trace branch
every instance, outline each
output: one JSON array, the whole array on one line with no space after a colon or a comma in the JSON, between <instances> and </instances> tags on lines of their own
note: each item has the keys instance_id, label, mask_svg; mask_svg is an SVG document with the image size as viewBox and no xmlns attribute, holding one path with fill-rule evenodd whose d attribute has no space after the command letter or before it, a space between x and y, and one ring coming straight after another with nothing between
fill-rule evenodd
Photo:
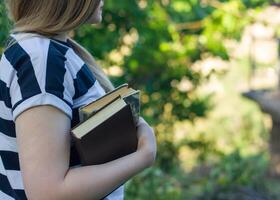
<instances>
[{"instance_id":1,"label":"branch","mask_svg":"<svg viewBox=\"0 0 280 200\"><path fill-rule=\"evenodd\" d=\"M176 25L176 29L179 31L188 29L189 30L197 30L202 28L203 24L202 21L203 23L202 19L201 21L192 22L188 22L177 24Z\"/></svg>"}]
</instances>

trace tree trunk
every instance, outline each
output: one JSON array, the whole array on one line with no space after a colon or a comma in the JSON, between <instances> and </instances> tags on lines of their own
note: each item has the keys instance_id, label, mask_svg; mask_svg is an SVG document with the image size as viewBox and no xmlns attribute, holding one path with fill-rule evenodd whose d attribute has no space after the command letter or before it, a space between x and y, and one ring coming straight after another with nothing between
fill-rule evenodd
<instances>
[{"instance_id":1,"label":"tree trunk","mask_svg":"<svg viewBox=\"0 0 280 200\"><path fill-rule=\"evenodd\" d=\"M267 113L271 116L273 124L272 126L270 138L269 142L270 158L270 162L269 171L271 176L278 178L280 178L280 62L279 60L278 71L278 89L272 90L252 90L248 92L243 93L243 97L244 96L256 102L260 107L263 112ZM278 38L278 53L279 53L278 57L280 58L280 38ZM254 62L252 62L252 66L254 66Z\"/></svg>"},{"instance_id":2,"label":"tree trunk","mask_svg":"<svg viewBox=\"0 0 280 200\"><path fill-rule=\"evenodd\" d=\"M270 154L270 159L269 174L274 177L276 178L280 178L280 91L260 90L253 90L242 94L246 97L256 102L260 107L263 112L270 114L273 123L272 128L270 132L269 146Z\"/></svg>"},{"instance_id":3,"label":"tree trunk","mask_svg":"<svg viewBox=\"0 0 280 200\"><path fill-rule=\"evenodd\" d=\"M273 177L280 178L280 122L278 121L273 121L273 126L271 132L269 143L270 155L270 159L269 174Z\"/></svg>"}]
</instances>

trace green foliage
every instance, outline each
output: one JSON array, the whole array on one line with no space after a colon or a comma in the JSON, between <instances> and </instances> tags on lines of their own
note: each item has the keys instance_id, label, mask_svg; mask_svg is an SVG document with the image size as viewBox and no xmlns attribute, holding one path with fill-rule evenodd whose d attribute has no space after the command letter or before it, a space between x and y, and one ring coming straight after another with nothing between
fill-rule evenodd
<instances>
[{"instance_id":1,"label":"green foliage","mask_svg":"<svg viewBox=\"0 0 280 200\"><path fill-rule=\"evenodd\" d=\"M182 199L181 183L174 177L168 175L158 168L149 168L143 172L133 178L126 183L127 190L126 195L126 199L129 200L141 200L145 199L162 200L177 200Z\"/></svg>"},{"instance_id":2,"label":"green foliage","mask_svg":"<svg viewBox=\"0 0 280 200\"><path fill-rule=\"evenodd\" d=\"M265 188L265 182L261 181L265 175L267 163L267 158L266 153L261 155L255 155L248 157L243 157L240 152L237 150L229 155L223 157L220 162L214 165L207 180L204 191L199 200L211 200L230 199L228 198L222 197L230 194L233 187L237 187L249 188L254 191L258 193L266 193L267 191ZM235 195L237 195L237 191L235 191ZM232 193L231 196L235 196ZM220 194L223 193L223 196Z\"/></svg>"},{"instance_id":3,"label":"green foliage","mask_svg":"<svg viewBox=\"0 0 280 200\"><path fill-rule=\"evenodd\" d=\"M258 155L244 158L238 150L236 151L229 155L223 157L219 163L215 166L213 168L210 175L210 180L208 183L209 188L215 185L219 185L223 187L233 185L241 185L261 188L263 182L258 182L264 175L266 167L265 157ZM209 182L214 181L216 182L214 184Z\"/></svg>"},{"instance_id":4,"label":"green foliage","mask_svg":"<svg viewBox=\"0 0 280 200\"><path fill-rule=\"evenodd\" d=\"M151 123L155 125L161 122L165 104L172 104L171 115L177 120L193 119L196 117L201 117L206 116L206 111L210 108L208 103L209 99L205 97L196 96L195 89L205 78L198 72L194 71L191 67L194 62L200 59L205 53L215 55L227 59L228 57L224 44L221 42L228 38L239 38L242 29L251 19L245 15L247 6L253 6L260 5L260 1L255 1L251 4L247 1L224 1L223 3L214 1L187 1L178 0L170 1L135 1L127 0L122 2L122 4L118 4L111 0L106 0L104 15L104 20L102 24L94 27L90 26L84 26L75 32L75 38L85 46L98 58L103 60L104 67L108 67L113 65L120 66L123 71L123 76L111 77L116 85L122 82L129 82L131 85L141 89L146 94L147 102L143 102L142 113ZM187 91L181 91L177 88L171 85L172 82L180 82L184 76L189 80L193 86L193 90ZM125 39L134 34L136 37L135 41L129 43ZM110 53L117 52L118 59L110 59ZM121 53L124 48L128 49L129 53Z\"/></svg>"},{"instance_id":5,"label":"green foliage","mask_svg":"<svg viewBox=\"0 0 280 200\"><path fill-rule=\"evenodd\" d=\"M184 189L182 185L176 183L177 178L173 175L178 172L180 146L174 142L174 124L179 121L190 120L195 122L197 118L206 117L213 106L212 101L212 95L202 95L197 93L197 88L206 81L209 77L193 68L193 63L201 59L206 55L218 56L225 60L229 58L223 41L230 39L239 39L243 28L253 20L247 14L247 9L258 7L267 1L245 1L239 0L217 1L201 1L197 0L187 1L182 0L162 1L158 0L154 1L148 0L137 1L125 0L120 4L112 0L107 0L105 4L104 19L103 23L94 27L90 26L85 26L75 32L75 38L90 50L98 59L102 60L102 66L108 69L112 66L119 66L123 72L121 75L111 76L111 80L117 85L123 82L127 82L142 91L142 115L155 127L158 141L158 155L156 168L139 175L132 180L127 186L128 199L182 199ZM210 158L214 158L219 161L211 167L215 170L205 179L210 178L209 184L213 186L221 185L222 179L226 188L233 180L237 185L243 181L254 182L252 178L259 168L245 170L240 179L236 178L236 174L250 165L252 161L248 160L236 153L228 155L216 147L215 141L201 138L197 138L184 144L199 152L198 163L209 162ZM178 88L183 79L187 79L189 84L188 88L184 90ZM208 184L202 183L199 191L207 193L211 190ZM228 168L235 161L241 163ZM250 127L244 127L245 131L250 132ZM232 148L239 147L233 143ZM224 169L224 162L228 163ZM192 194L186 198L191 199ZM236 144L241 145L238 141Z\"/></svg>"},{"instance_id":6,"label":"green foliage","mask_svg":"<svg viewBox=\"0 0 280 200\"><path fill-rule=\"evenodd\" d=\"M5 7L2 1L0 1L0 28L1 26L0 33L0 54L2 51L2 49L5 43L5 41L7 37L8 32L10 28L10 23L8 19L5 15L6 14Z\"/></svg>"}]
</instances>

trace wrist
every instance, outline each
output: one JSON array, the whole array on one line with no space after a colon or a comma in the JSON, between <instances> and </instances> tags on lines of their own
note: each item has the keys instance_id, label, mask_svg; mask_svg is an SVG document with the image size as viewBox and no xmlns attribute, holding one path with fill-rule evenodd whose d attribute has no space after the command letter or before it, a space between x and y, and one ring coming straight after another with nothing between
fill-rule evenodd
<instances>
[{"instance_id":1,"label":"wrist","mask_svg":"<svg viewBox=\"0 0 280 200\"><path fill-rule=\"evenodd\" d=\"M140 149L138 150L137 151L138 155L142 162L140 163L143 163L143 167L146 168L150 167L154 164L155 160L155 157L153 153L148 151L144 149Z\"/></svg>"}]
</instances>

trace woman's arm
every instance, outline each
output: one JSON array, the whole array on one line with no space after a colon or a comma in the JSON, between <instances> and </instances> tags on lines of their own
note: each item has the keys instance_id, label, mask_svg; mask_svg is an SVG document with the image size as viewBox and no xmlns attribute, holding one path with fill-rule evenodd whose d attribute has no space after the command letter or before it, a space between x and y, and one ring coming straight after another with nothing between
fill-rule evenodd
<instances>
[{"instance_id":1,"label":"woman's arm","mask_svg":"<svg viewBox=\"0 0 280 200\"><path fill-rule=\"evenodd\" d=\"M155 157L156 147L154 133L142 119L140 125L141 132L138 131L139 141L138 150L135 152L126 156L104 164L98 165L87 166L69 169L70 147L70 119L61 111L51 106L38 106L25 111L16 118L16 130L20 163L23 179L26 194L29 200L87 200L99 199L110 192L136 174L153 164Z\"/></svg>"}]
</instances>

